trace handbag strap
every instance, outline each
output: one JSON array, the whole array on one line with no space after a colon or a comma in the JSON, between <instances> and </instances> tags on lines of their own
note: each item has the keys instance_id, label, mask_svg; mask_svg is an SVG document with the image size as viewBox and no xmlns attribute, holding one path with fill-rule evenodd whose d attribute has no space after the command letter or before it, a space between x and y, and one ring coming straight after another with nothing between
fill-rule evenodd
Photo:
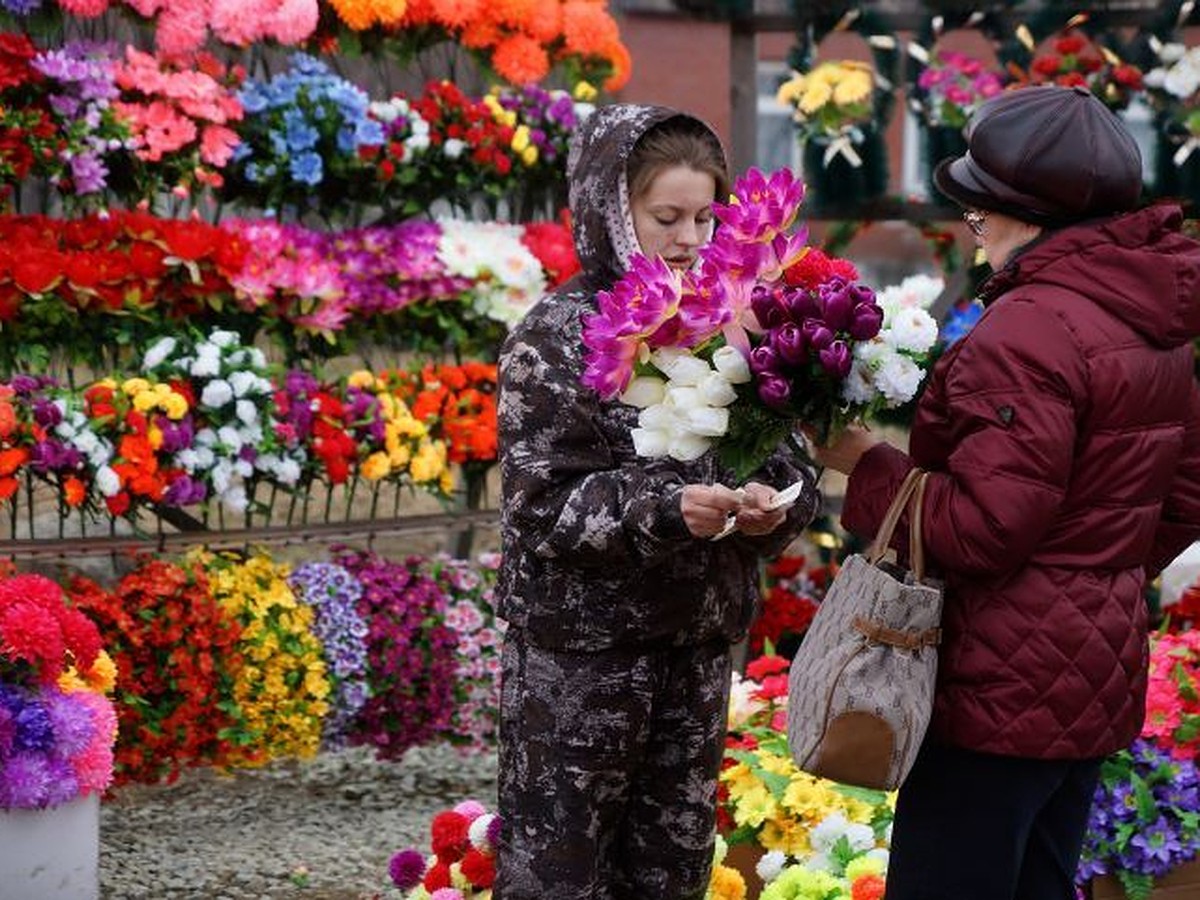
<instances>
[{"instance_id":1,"label":"handbag strap","mask_svg":"<svg viewBox=\"0 0 1200 900\"><path fill-rule=\"evenodd\" d=\"M911 568L916 581L922 581L924 573L924 551L920 525L923 509L924 490L928 474L915 466L907 474L886 512L878 532L866 555L867 561L876 565L886 553L899 520L906 508L909 512L910 552Z\"/></svg>"}]
</instances>

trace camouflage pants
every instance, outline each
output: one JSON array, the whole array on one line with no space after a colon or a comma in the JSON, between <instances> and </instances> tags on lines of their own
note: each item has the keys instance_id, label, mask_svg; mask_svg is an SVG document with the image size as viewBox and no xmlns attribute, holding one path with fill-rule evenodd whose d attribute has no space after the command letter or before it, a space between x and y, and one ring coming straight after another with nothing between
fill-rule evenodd
<instances>
[{"instance_id":1,"label":"camouflage pants","mask_svg":"<svg viewBox=\"0 0 1200 900\"><path fill-rule=\"evenodd\" d=\"M723 755L731 666L729 645L720 641L701 646L650 650L613 649L591 654L552 651L534 646L516 629L509 629L503 655L499 807L504 822L494 900L688 900L704 898L710 874L714 838L717 777Z\"/></svg>"}]
</instances>

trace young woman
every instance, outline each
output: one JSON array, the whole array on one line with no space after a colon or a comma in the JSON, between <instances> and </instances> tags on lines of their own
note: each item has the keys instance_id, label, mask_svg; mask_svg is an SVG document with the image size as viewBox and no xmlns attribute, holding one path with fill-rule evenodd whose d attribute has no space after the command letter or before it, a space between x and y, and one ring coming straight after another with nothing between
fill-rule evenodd
<instances>
[{"instance_id":1,"label":"young woman","mask_svg":"<svg viewBox=\"0 0 1200 900\"><path fill-rule=\"evenodd\" d=\"M603 402L582 384L581 318L595 310L595 293L612 286L638 251L686 271L713 230L712 202L729 196L724 150L712 129L691 116L660 107L614 105L597 110L579 131L568 160L574 233L583 274L534 307L502 348L499 408L503 560L498 591L498 611L509 623L503 657L499 807L504 823L495 893L497 900L702 899L709 879L714 839L716 789L725 732L732 645L743 637L756 608L758 557L781 551L809 522L818 502L812 475L781 454L739 491L711 453L692 463L636 457L630 435L638 410L617 402ZM765 501L778 489L802 478L809 487L789 510L768 511ZM730 538L713 542L731 513L739 528Z\"/></svg>"},{"instance_id":2,"label":"young woman","mask_svg":"<svg viewBox=\"0 0 1200 900\"><path fill-rule=\"evenodd\" d=\"M987 308L977 325L940 359L918 406L907 453L854 429L816 457L849 476L842 525L863 537L873 535L896 488L915 464L930 472L921 523L927 562L944 576L946 588L935 709L926 743L897 801L887 900L1069 900L1101 760L1136 738L1144 715L1147 650L1145 583L1200 534L1200 395L1194 379L1192 342L1200 332L1200 245L1180 233L1181 211L1173 205L1135 210L1142 187L1138 147L1119 119L1086 90L1046 86L1005 93L984 104L970 125L967 154L936 169L937 187L958 203L995 273L981 291Z\"/></svg>"}]
</instances>

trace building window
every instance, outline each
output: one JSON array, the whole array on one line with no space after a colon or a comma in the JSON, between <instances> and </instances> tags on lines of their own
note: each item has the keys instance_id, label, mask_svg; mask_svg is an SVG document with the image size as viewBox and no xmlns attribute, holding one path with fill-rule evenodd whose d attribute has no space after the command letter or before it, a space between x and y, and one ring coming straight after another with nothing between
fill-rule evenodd
<instances>
[{"instance_id":1,"label":"building window","mask_svg":"<svg viewBox=\"0 0 1200 900\"><path fill-rule=\"evenodd\" d=\"M788 168L799 172L801 163L800 147L790 108L778 102L776 96L779 86L790 77L791 72L786 63L779 61L759 61L757 69L757 118L755 163L761 169L768 172L781 168Z\"/></svg>"}]
</instances>

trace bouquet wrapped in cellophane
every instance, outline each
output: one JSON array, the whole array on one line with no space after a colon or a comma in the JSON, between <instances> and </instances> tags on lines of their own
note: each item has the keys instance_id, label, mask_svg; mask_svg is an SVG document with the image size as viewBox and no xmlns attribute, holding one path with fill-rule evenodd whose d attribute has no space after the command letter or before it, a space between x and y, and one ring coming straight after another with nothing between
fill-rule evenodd
<instances>
[{"instance_id":1,"label":"bouquet wrapped in cellophane","mask_svg":"<svg viewBox=\"0 0 1200 900\"><path fill-rule=\"evenodd\" d=\"M693 460L715 445L722 461L743 480L785 441L801 451L794 432L804 424L823 439L847 423L866 420L879 410L902 405L916 394L938 335L935 320L918 306L882 307L849 261L830 257L807 243L807 228L794 228L804 198L805 186L786 168L768 176L754 168L736 182L731 203L713 206L719 225L711 242L700 250L697 265L685 273L674 271L665 262L638 256L612 290L598 294L598 311L585 319L583 334L586 351L583 382L606 399L619 399L642 410L632 436L638 456Z\"/></svg>"}]
</instances>

